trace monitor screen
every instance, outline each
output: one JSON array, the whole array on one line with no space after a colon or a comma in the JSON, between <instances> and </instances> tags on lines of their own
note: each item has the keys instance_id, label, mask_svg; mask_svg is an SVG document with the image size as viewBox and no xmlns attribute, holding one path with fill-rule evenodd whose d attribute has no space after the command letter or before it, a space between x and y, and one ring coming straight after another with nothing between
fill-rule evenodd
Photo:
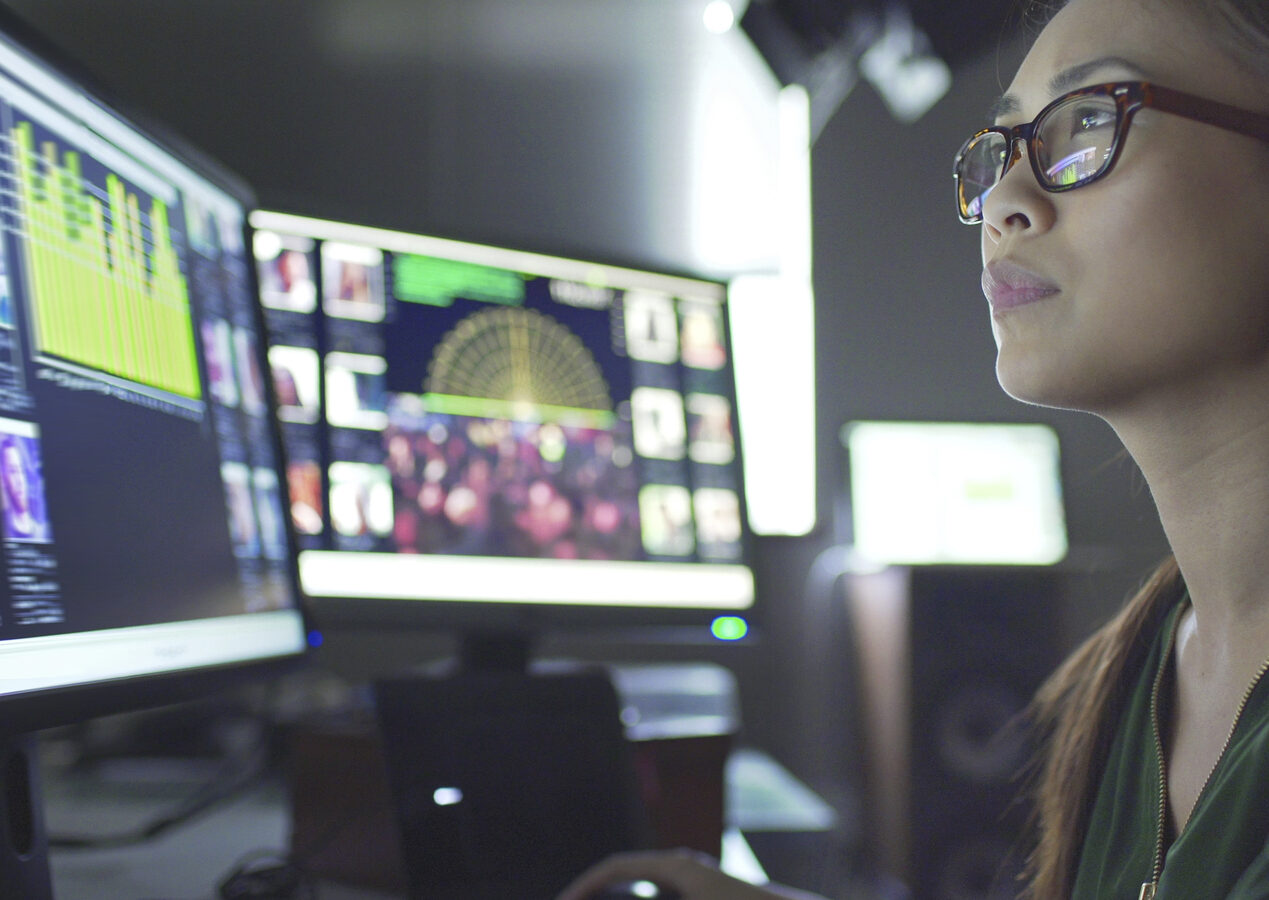
<instances>
[{"instance_id":1,"label":"monitor screen","mask_svg":"<svg viewBox=\"0 0 1269 900\"><path fill-rule=\"evenodd\" d=\"M961 564L1044 565L1060 562L1067 550L1058 439L1052 428L1040 424L865 421L848 424L841 434L848 454L850 511L854 551L861 559L877 563L918 565Z\"/></svg>"},{"instance_id":2,"label":"monitor screen","mask_svg":"<svg viewBox=\"0 0 1269 900\"><path fill-rule=\"evenodd\" d=\"M0 384L0 703L7 729L40 727L169 695L151 692L157 683L190 682L301 654L307 642L295 586L280 461L245 223L251 196L233 180L121 115L80 81L29 50L31 39L6 18L0 22Z\"/></svg>"},{"instance_id":3,"label":"monitor screen","mask_svg":"<svg viewBox=\"0 0 1269 900\"><path fill-rule=\"evenodd\" d=\"M270 339L269 357L279 399L302 586L320 614L322 598L411 601L443 618L460 606L478 605L486 618L497 609L624 610L647 622L673 610L705 613L744 610L754 602L753 576L749 568L724 285L713 282L258 210L251 217L258 274Z\"/></svg>"}]
</instances>

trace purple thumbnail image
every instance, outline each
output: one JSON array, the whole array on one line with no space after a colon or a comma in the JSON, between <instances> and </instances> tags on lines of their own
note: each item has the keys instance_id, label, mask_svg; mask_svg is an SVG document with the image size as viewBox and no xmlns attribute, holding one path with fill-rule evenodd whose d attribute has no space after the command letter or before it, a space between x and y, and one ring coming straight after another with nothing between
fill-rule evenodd
<instances>
[{"instance_id":1,"label":"purple thumbnail image","mask_svg":"<svg viewBox=\"0 0 1269 900\"><path fill-rule=\"evenodd\" d=\"M3 483L3 514L6 539L35 542L50 542L52 537L47 514L38 440L32 437L4 433L0 438L0 479Z\"/></svg>"}]
</instances>

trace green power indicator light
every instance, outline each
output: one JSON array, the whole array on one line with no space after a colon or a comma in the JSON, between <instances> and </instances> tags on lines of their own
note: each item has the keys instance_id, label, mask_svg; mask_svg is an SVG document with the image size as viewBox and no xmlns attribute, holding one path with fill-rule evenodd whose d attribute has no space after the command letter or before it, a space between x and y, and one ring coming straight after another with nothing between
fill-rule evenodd
<instances>
[{"instance_id":1,"label":"green power indicator light","mask_svg":"<svg viewBox=\"0 0 1269 900\"><path fill-rule=\"evenodd\" d=\"M742 639L747 635L749 628L748 623L742 618L734 616L723 616L715 619L711 625L711 631L715 638L725 641L736 641Z\"/></svg>"}]
</instances>

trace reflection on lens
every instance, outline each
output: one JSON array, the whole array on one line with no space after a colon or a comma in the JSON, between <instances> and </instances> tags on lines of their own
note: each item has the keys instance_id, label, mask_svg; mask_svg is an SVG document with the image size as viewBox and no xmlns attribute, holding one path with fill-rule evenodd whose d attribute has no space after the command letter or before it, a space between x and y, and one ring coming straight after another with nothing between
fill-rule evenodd
<instances>
[{"instance_id":1,"label":"reflection on lens","mask_svg":"<svg viewBox=\"0 0 1269 900\"><path fill-rule=\"evenodd\" d=\"M1051 184L1062 186L1069 186L1091 177L1095 174L1100 165L1100 155L1097 147L1088 147L1073 152L1045 169L1046 175Z\"/></svg>"},{"instance_id":2,"label":"reflection on lens","mask_svg":"<svg viewBox=\"0 0 1269 900\"><path fill-rule=\"evenodd\" d=\"M1005 140L998 134L993 132L982 136L970 144L964 151L959 167L960 203L963 216L972 218L981 215L983 202L1001 176L1007 148Z\"/></svg>"},{"instance_id":3,"label":"reflection on lens","mask_svg":"<svg viewBox=\"0 0 1269 900\"><path fill-rule=\"evenodd\" d=\"M1038 129L1038 160L1050 186L1067 187L1092 179L1100 172L1113 147L1117 130L1118 114L1114 100L1108 97L1080 95L1054 108L1044 119Z\"/></svg>"}]
</instances>

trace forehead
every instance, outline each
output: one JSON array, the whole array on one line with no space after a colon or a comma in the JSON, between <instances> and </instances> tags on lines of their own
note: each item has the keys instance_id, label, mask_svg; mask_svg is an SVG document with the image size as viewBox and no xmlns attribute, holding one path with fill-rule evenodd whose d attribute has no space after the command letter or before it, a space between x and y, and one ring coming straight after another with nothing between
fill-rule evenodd
<instances>
[{"instance_id":1,"label":"forehead","mask_svg":"<svg viewBox=\"0 0 1269 900\"><path fill-rule=\"evenodd\" d=\"M1088 84L1113 80L1138 78L1254 108L1264 106L1264 88L1220 47L1210 24L1188 11L1182 0L1071 0L1042 31L1019 69L1007 92L1028 118L1053 97L1056 83L1067 89L1082 85L1063 82L1062 73L1079 72L1075 80Z\"/></svg>"}]
</instances>

